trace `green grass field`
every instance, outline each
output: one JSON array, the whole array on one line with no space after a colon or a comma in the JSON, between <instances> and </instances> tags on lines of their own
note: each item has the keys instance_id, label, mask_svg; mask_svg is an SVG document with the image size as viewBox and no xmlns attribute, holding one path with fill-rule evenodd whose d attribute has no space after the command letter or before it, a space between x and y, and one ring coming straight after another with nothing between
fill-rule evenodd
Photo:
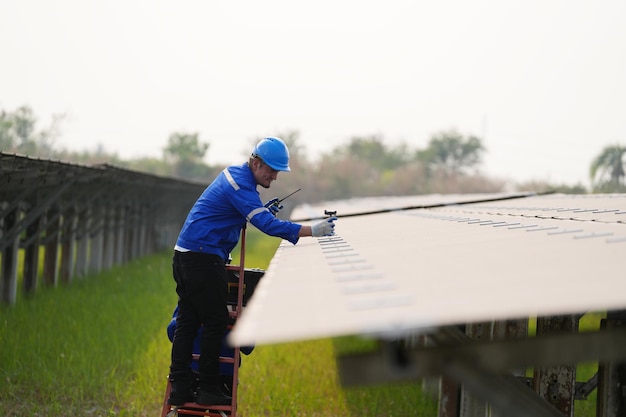
<instances>
[{"instance_id":1,"label":"green grass field","mask_svg":"<svg viewBox=\"0 0 626 417\"><path fill-rule=\"evenodd\" d=\"M54 288L40 288L34 297L19 299L15 306L0 306L0 416L87 416L159 416L161 408L168 370L171 345L165 331L177 300L171 275L171 252L144 258L92 277ZM378 417L404 416L432 417L437 415L436 401L422 392L420 383L349 389L339 386L335 358L336 349L342 345L341 339L321 340L256 347L251 356L244 356L240 376L239 416L246 417L302 416L323 417L339 416ZM279 241L262 236L253 229L248 232L246 266L265 269ZM590 416L594 414L582 414L577 411L576 416ZM239 256L234 252L235 264Z\"/></svg>"},{"instance_id":2,"label":"green grass field","mask_svg":"<svg viewBox=\"0 0 626 417\"><path fill-rule=\"evenodd\" d=\"M53 288L40 288L35 296L27 299L20 297L15 306L1 306L0 312L0 416L160 416L169 363L170 345L165 330L176 302L174 283L171 277L171 253L164 253L148 257L83 280ZM240 374L240 389L239 414L246 417L263 416L332 416L338 415L381 416L406 415L433 416L434 402L422 398L418 386L401 386L381 389L344 390L338 384L333 340L318 340L309 342L258 347L244 361ZM253 228L248 234L245 266L265 269L279 241L261 237ZM411 398L408 412L402 397ZM233 254L235 263L239 262L238 251Z\"/></svg>"}]
</instances>

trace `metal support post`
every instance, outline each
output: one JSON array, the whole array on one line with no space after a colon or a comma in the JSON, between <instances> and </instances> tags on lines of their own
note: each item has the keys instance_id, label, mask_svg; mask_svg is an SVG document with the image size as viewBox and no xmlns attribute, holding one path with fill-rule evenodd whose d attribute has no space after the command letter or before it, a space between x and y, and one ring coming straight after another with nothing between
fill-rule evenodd
<instances>
[{"instance_id":1,"label":"metal support post","mask_svg":"<svg viewBox=\"0 0 626 417\"><path fill-rule=\"evenodd\" d=\"M597 417L622 417L626 415L626 362L619 362L615 363L607 362L601 362L599 365L598 382L597 403L596 411ZM619 311L608 311L607 318L602 320L601 327L604 329L609 329L626 328L626 310Z\"/></svg>"},{"instance_id":2,"label":"metal support post","mask_svg":"<svg viewBox=\"0 0 626 417\"><path fill-rule=\"evenodd\" d=\"M533 383L533 388L537 394L551 404L565 416L573 417L574 409L574 398L576 383L576 365L569 365L567 366L555 366L543 368L536 368L534 372ZM579 316L555 316L553 317L543 317L537 319L537 336L540 336L553 333L578 333L578 328Z\"/></svg>"}]
</instances>

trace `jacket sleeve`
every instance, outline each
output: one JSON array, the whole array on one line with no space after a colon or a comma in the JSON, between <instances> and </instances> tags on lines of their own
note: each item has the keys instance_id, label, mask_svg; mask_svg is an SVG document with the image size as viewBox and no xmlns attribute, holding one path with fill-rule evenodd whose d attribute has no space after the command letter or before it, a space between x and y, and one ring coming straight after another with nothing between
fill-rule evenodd
<instances>
[{"instance_id":1,"label":"jacket sleeve","mask_svg":"<svg viewBox=\"0 0 626 417\"><path fill-rule=\"evenodd\" d=\"M256 213L250 218L250 222L261 231L269 235L283 238L295 245L299 239L298 233L299 234L301 226L298 224L278 219L272 214L270 212L267 208L263 207L263 210Z\"/></svg>"},{"instance_id":2,"label":"jacket sleeve","mask_svg":"<svg viewBox=\"0 0 626 417\"><path fill-rule=\"evenodd\" d=\"M282 238L294 244L298 242L299 238L298 236L301 226L298 224L276 218L263 204L257 191L254 189L241 188L230 194L231 204L252 224L264 233L273 236Z\"/></svg>"}]
</instances>

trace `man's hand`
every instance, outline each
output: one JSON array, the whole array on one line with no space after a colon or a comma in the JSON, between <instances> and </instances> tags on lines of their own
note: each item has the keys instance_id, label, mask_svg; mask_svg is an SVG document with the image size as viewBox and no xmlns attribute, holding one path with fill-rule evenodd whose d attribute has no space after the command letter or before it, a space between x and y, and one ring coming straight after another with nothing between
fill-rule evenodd
<instances>
[{"instance_id":1,"label":"man's hand","mask_svg":"<svg viewBox=\"0 0 626 417\"><path fill-rule=\"evenodd\" d=\"M271 213L275 216L276 216L279 211L283 208L283 205L281 205L278 198L273 198L266 203L265 202L264 207L268 208Z\"/></svg>"},{"instance_id":2,"label":"man's hand","mask_svg":"<svg viewBox=\"0 0 626 417\"><path fill-rule=\"evenodd\" d=\"M338 219L335 215L326 219L311 226L312 237L330 236L334 235L334 230L335 226L334 221Z\"/></svg>"}]
</instances>

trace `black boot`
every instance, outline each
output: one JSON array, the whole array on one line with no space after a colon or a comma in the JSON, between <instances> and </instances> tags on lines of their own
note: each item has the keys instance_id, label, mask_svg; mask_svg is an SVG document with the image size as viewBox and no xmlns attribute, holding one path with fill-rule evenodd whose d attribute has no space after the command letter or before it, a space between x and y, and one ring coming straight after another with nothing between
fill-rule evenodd
<instances>
[{"instance_id":1,"label":"black boot","mask_svg":"<svg viewBox=\"0 0 626 417\"><path fill-rule=\"evenodd\" d=\"M196 402L203 405L230 405L232 401L232 397L226 395L216 386L205 389L200 388L198 396Z\"/></svg>"},{"instance_id":2,"label":"black boot","mask_svg":"<svg viewBox=\"0 0 626 417\"><path fill-rule=\"evenodd\" d=\"M220 388L223 393L227 396L232 396L233 375L221 375L220 378Z\"/></svg>"},{"instance_id":3,"label":"black boot","mask_svg":"<svg viewBox=\"0 0 626 417\"><path fill-rule=\"evenodd\" d=\"M194 397L189 379L183 378L179 379L175 378L170 378L171 390L170 395L168 400L168 404L175 406L180 406L188 402L194 401Z\"/></svg>"},{"instance_id":4,"label":"black boot","mask_svg":"<svg viewBox=\"0 0 626 417\"><path fill-rule=\"evenodd\" d=\"M204 379L201 377L197 400L195 401L199 404L208 405L230 405L232 401L232 397L223 393L219 385L219 376Z\"/></svg>"}]
</instances>

